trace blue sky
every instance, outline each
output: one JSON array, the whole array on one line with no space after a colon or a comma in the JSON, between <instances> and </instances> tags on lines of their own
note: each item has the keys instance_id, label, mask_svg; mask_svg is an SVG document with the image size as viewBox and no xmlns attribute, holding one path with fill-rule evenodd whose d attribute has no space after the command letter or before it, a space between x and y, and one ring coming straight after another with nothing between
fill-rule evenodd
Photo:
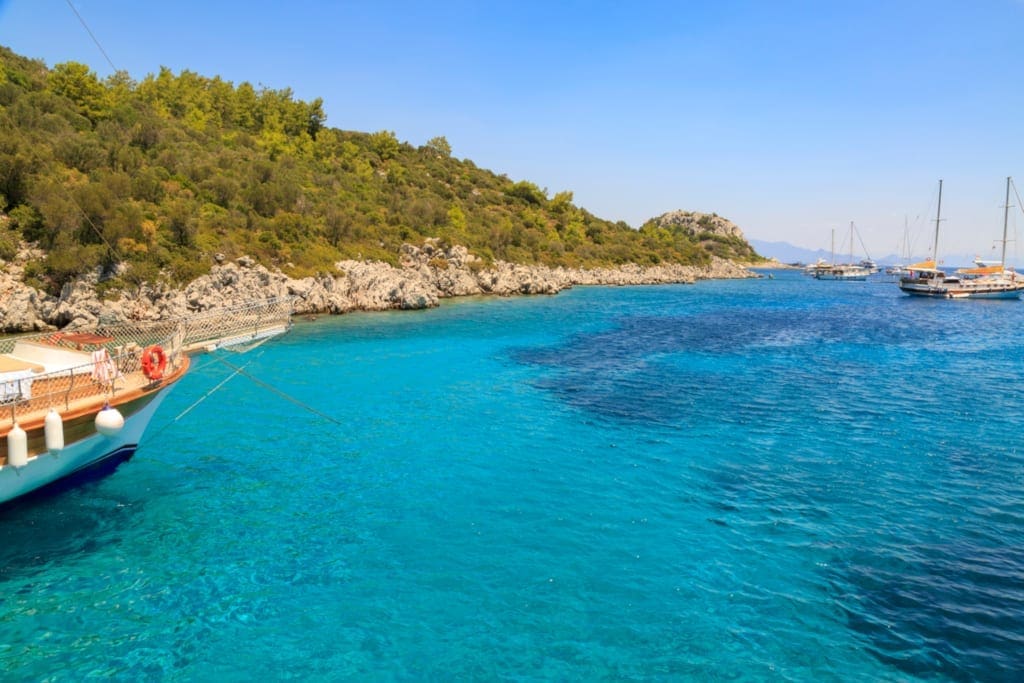
<instances>
[{"instance_id":1,"label":"blue sky","mask_svg":"<svg viewBox=\"0 0 1024 683\"><path fill-rule=\"evenodd\" d=\"M602 217L638 226L647 218L675 209L715 212L735 221L749 238L828 248L834 228L838 247L848 250L849 222L854 221L872 257L895 252L908 219L917 254L929 250L938 178L945 179L940 253L989 254L1001 233L1005 177L1015 175L1024 189L1024 3L1019 0L619 2L263 2L72 0L114 66L138 80L164 66L274 88L290 87L299 99L323 98L329 126L362 131L390 130L416 146L439 134L450 140L454 155L518 180L527 179L553 192L571 190L577 204ZM49 64L82 61L103 77L113 70L65 0L0 0L0 44ZM1011 228L1024 232L1024 212L1011 213ZM1024 259L1024 243L1008 250Z\"/></svg>"}]
</instances>

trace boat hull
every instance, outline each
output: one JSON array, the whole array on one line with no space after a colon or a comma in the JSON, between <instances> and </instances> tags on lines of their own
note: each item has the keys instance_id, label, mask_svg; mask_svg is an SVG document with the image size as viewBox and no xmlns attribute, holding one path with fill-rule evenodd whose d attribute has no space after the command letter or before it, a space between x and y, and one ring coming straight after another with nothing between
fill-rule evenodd
<instances>
[{"instance_id":1,"label":"boat hull","mask_svg":"<svg viewBox=\"0 0 1024 683\"><path fill-rule=\"evenodd\" d=\"M848 275L844 274L838 275L828 274L815 275L816 279L823 280L852 281L867 281L867 274L852 274Z\"/></svg>"},{"instance_id":2,"label":"boat hull","mask_svg":"<svg viewBox=\"0 0 1024 683\"><path fill-rule=\"evenodd\" d=\"M0 467L0 506L25 497L52 494L107 475L133 456L152 417L166 394L165 390L160 392L138 411L126 417L124 427L115 435L107 436L97 432L67 445L58 453L45 452L30 458L22 468L6 465Z\"/></svg>"},{"instance_id":3,"label":"boat hull","mask_svg":"<svg viewBox=\"0 0 1024 683\"><path fill-rule=\"evenodd\" d=\"M859 265L843 264L838 265L826 266L819 265L814 268L812 274L816 279L823 280L854 281L866 281L869 276L877 272L877 269Z\"/></svg>"},{"instance_id":4,"label":"boat hull","mask_svg":"<svg viewBox=\"0 0 1024 683\"><path fill-rule=\"evenodd\" d=\"M998 300L1019 299L1022 292L1022 286L999 286L993 287L933 284L900 282L899 286L901 290L907 294L914 296L950 299L985 299Z\"/></svg>"},{"instance_id":5,"label":"boat hull","mask_svg":"<svg viewBox=\"0 0 1024 683\"><path fill-rule=\"evenodd\" d=\"M1021 289L1014 289L1010 290L973 291L963 292L954 292L949 295L949 298L991 299L1003 300L1006 299L1019 299L1021 295Z\"/></svg>"},{"instance_id":6,"label":"boat hull","mask_svg":"<svg viewBox=\"0 0 1024 683\"><path fill-rule=\"evenodd\" d=\"M907 283L900 281L899 286L900 290L909 295L913 296L939 298L948 298L949 288L941 285L935 285L915 283Z\"/></svg>"}]
</instances>

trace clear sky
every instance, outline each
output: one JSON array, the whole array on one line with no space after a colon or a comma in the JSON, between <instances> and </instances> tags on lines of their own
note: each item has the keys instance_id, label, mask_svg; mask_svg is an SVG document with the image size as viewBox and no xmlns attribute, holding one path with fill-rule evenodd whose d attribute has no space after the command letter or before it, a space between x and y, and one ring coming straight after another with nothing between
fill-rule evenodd
<instances>
[{"instance_id":1,"label":"clear sky","mask_svg":"<svg viewBox=\"0 0 1024 683\"><path fill-rule=\"evenodd\" d=\"M323 98L328 126L369 132L387 129L415 146L443 134L457 157L554 191L571 190L576 203L597 215L638 227L645 219L675 209L715 212L736 222L749 238L828 248L835 228L837 248L847 249L850 220L875 258L897 251L907 217L917 254L930 250L938 178L945 179L940 253L989 253L1001 233L1005 178L1012 174L1024 189L1024 0L739 0L654 2L462 1L271 2L71 0L103 49L102 53L65 0L0 0L0 44L52 66L69 60L87 64L102 78L119 68L139 80L163 66L277 89L290 87L299 99ZM1024 233L1024 214L1015 207L1010 228ZM1024 244L1010 244L1010 252L1024 257Z\"/></svg>"}]
</instances>

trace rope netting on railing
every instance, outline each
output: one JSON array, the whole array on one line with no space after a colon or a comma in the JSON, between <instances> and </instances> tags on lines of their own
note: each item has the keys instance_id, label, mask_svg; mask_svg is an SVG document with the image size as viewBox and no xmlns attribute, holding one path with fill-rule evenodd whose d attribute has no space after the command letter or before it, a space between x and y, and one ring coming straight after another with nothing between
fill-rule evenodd
<instances>
[{"instance_id":1,"label":"rope netting on railing","mask_svg":"<svg viewBox=\"0 0 1024 683\"><path fill-rule=\"evenodd\" d=\"M142 346L158 343L169 337L176 331L181 331L183 335L181 346L187 349L196 347L208 342L257 334L268 329L276 329L288 325L293 309L293 297L280 297L272 299L204 311L160 322L101 323L90 329L90 333L110 339L98 343L114 353L116 347L133 343ZM76 344L73 340L87 333L81 330L65 331L29 333L0 337L0 354L10 353L17 342L25 341L72 346Z\"/></svg>"},{"instance_id":2,"label":"rope netting on railing","mask_svg":"<svg viewBox=\"0 0 1024 683\"><path fill-rule=\"evenodd\" d=\"M269 336L283 332L291 322L292 298L277 299L200 313L164 322L103 324L88 332L79 330L26 334L0 338L0 431L19 417L54 407L64 411L80 399L114 396L117 392L146 385L178 369L185 353L192 349ZM144 372L144 365L152 363L155 356L162 367L160 373ZM145 353L155 348L156 353Z\"/></svg>"},{"instance_id":3,"label":"rope netting on railing","mask_svg":"<svg viewBox=\"0 0 1024 683\"><path fill-rule=\"evenodd\" d=\"M289 325L294 303L293 297L281 297L267 300L193 314L181 319L184 324L184 346L189 350L206 345L214 345L230 341L252 339L271 332L280 332Z\"/></svg>"}]
</instances>

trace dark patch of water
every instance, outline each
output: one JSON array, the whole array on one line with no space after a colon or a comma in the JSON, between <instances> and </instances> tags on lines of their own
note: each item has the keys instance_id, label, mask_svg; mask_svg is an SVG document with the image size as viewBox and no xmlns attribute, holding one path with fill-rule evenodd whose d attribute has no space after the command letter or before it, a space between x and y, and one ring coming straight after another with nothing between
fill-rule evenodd
<instances>
[{"instance_id":1,"label":"dark patch of water","mask_svg":"<svg viewBox=\"0 0 1024 683\"><path fill-rule=\"evenodd\" d=\"M1024 549L1013 547L984 547L969 541L941 544L912 543L898 549L887 548L859 556L842 565L833 584L837 601L844 609L849 627L867 637L867 649L879 660L915 677L943 676L952 680L1017 681L1024 670Z\"/></svg>"}]
</instances>

